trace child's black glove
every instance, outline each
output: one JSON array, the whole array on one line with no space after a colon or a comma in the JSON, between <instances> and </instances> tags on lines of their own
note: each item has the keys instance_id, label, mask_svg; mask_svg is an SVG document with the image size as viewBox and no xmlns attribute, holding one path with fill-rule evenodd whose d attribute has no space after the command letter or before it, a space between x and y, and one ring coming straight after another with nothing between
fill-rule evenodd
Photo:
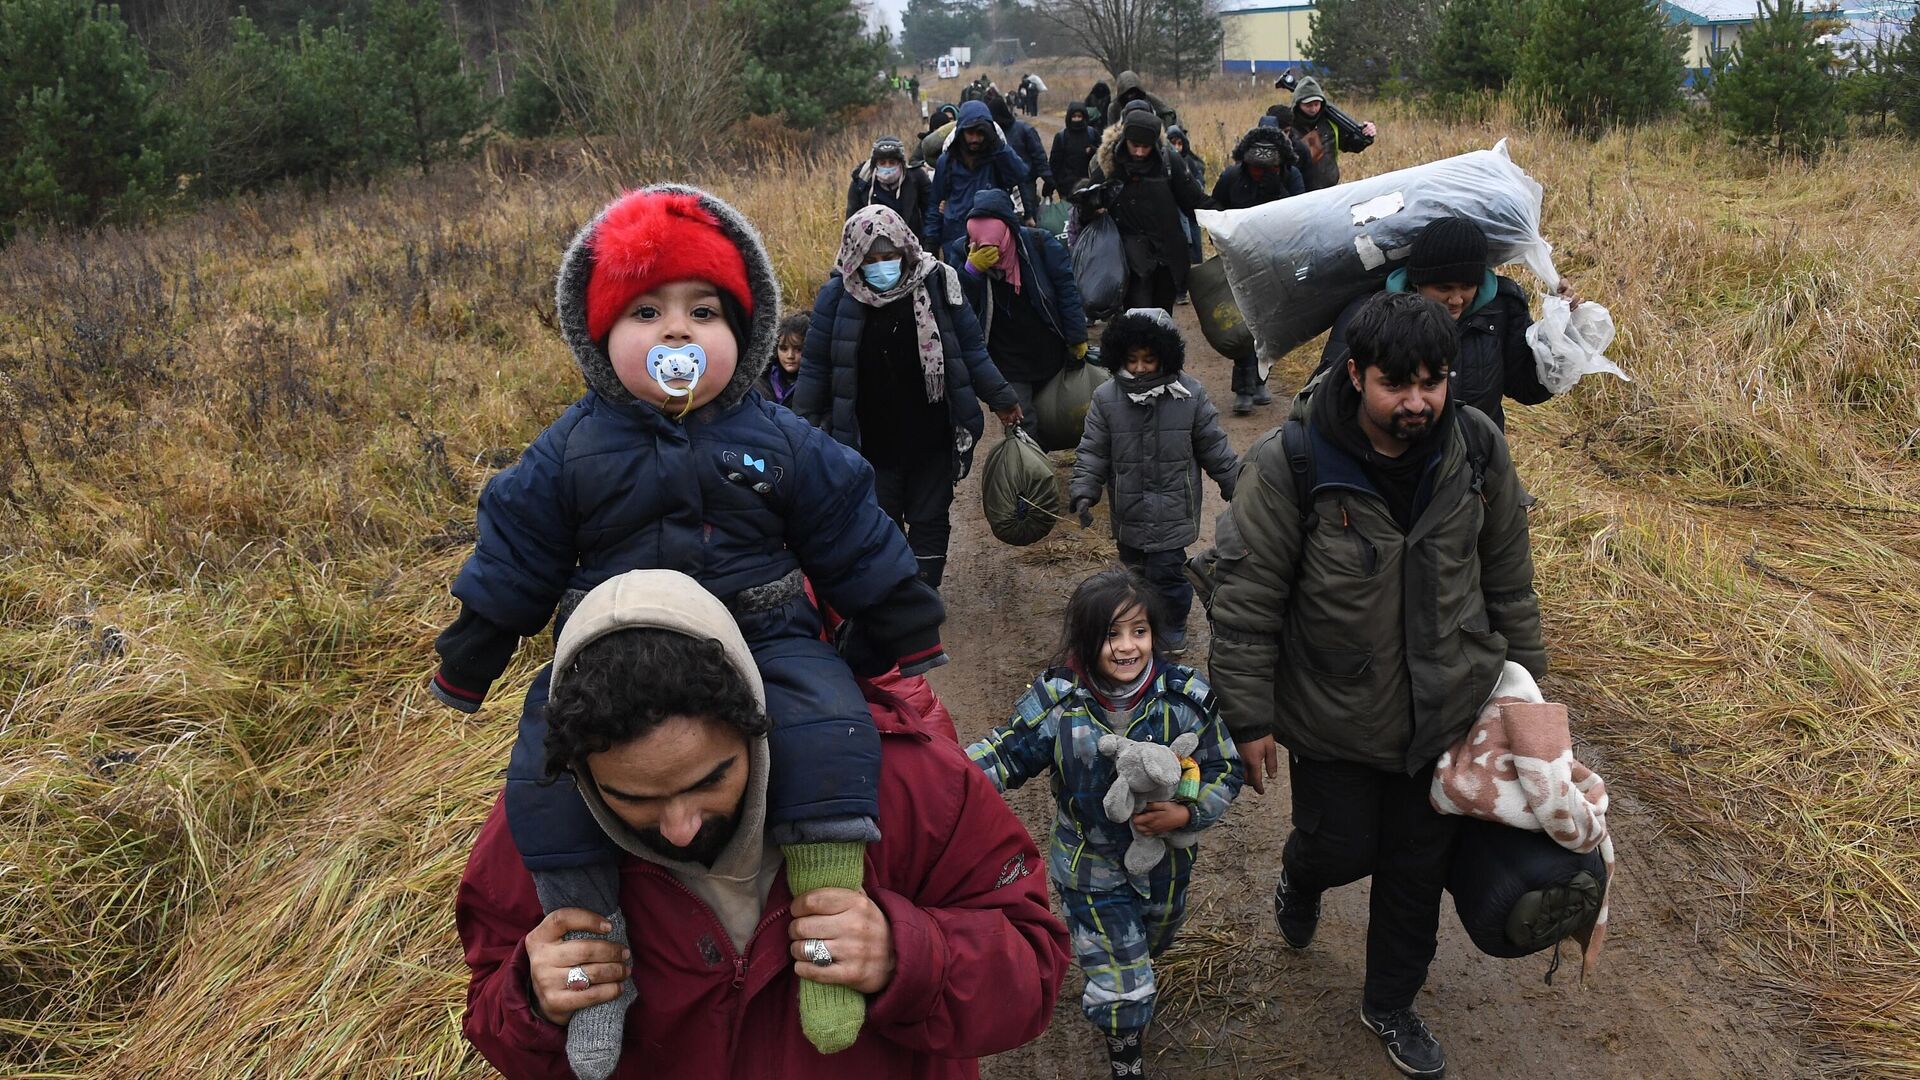
<instances>
[{"instance_id":1,"label":"child's black glove","mask_svg":"<svg viewBox=\"0 0 1920 1080\"><path fill-rule=\"evenodd\" d=\"M1077 515L1082 528L1090 528L1093 523L1092 507L1094 503L1093 499L1084 497L1073 500L1072 509Z\"/></svg>"}]
</instances>

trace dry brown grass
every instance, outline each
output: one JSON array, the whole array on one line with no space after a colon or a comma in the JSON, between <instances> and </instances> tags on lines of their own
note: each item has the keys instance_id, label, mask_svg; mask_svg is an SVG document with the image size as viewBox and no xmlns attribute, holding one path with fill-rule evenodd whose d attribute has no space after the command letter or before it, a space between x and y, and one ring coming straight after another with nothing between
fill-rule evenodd
<instances>
[{"instance_id":1,"label":"dry brown grass","mask_svg":"<svg viewBox=\"0 0 1920 1080\"><path fill-rule=\"evenodd\" d=\"M457 1031L464 979L449 917L451 891L512 739L500 704L472 724L435 707L421 689L451 578L469 543L476 486L577 393L577 375L549 323L549 279L564 240L605 195L555 151L499 152L487 167L320 201L273 195L220 205L152 229L13 245L0 259L0 678L0 1071L15 1076L481 1076ZM1586 384L1563 402L1514 414L1521 469L1543 500L1533 526L1558 692L1579 703L1583 736L1716 867L1703 906L1732 930L1741 961L1803 1003L1814 1035L1874 1076L1920 1076L1920 713L1915 621L1920 612L1920 304L1908 265L1920 242L1920 156L1908 145L1854 139L1814 171L1774 170L1729 155L1677 125L1588 144L1495 121L1445 124L1382 106L1383 142L1349 167L1374 172L1514 137L1514 157L1548 185L1548 225L1563 269L1614 311L1632 384ZM768 150L739 173L702 177L762 225L790 295L804 300L831 263L846 172L871 137L899 120L851 131L825 155ZM1225 82L1177 101L1211 166L1269 98ZM1182 946L1168 983L1185 986L1234 943L1200 936ZM1088 548L1071 524L1029 557L1076 561ZM542 658L529 648L495 695L512 703Z\"/></svg>"}]
</instances>

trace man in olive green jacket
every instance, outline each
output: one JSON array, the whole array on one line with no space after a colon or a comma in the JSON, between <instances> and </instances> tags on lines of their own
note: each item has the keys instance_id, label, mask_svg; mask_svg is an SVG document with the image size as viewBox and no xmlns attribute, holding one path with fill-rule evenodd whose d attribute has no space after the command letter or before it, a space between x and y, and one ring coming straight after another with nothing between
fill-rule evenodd
<instances>
[{"instance_id":1,"label":"man in olive green jacket","mask_svg":"<svg viewBox=\"0 0 1920 1080\"><path fill-rule=\"evenodd\" d=\"M1278 769L1277 741L1289 751L1293 820L1275 900L1280 932L1291 946L1304 949L1314 935L1322 891L1373 875L1362 1020L1383 1040L1392 1063L1408 1076L1443 1076L1444 1052L1411 1007L1435 950L1439 910L1456 820L1433 812L1427 796L1436 757L1467 732L1509 658L1539 676L1546 667L1526 524L1527 497L1498 428L1480 412L1449 402L1447 373L1459 346L1445 308L1416 294L1381 294L1348 327L1352 358L1302 391L1288 425L1267 434L1249 450L1231 509L1220 518L1213 571L1211 676L1226 721L1258 792Z\"/></svg>"}]
</instances>

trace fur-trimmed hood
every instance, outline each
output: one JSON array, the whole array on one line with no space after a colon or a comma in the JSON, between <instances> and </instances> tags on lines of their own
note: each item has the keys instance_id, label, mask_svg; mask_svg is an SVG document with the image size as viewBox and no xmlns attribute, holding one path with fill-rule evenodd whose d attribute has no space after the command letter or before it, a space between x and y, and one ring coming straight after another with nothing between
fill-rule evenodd
<instances>
[{"instance_id":1,"label":"fur-trimmed hood","mask_svg":"<svg viewBox=\"0 0 1920 1080\"><path fill-rule=\"evenodd\" d=\"M1116 117L1102 129L1101 140L1093 160L1110 179L1114 173L1114 167L1119 163L1116 155L1119 143L1124 142L1124 124ZM1158 145L1164 160L1169 160L1174 151L1167 141L1163 130Z\"/></svg>"},{"instance_id":2,"label":"fur-trimmed hood","mask_svg":"<svg viewBox=\"0 0 1920 1080\"><path fill-rule=\"evenodd\" d=\"M730 205L704 190L680 184L660 184L641 189L649 193L693 195L742 255L753 305L733 376L721 393L701 409L725 410L740 402L772 362L782 308L779 286L764 245L756 229ZM589 333L586 296L594 265L592 238L606 213L606 207L575 234L563 257L556 283L556 309L563 337L571 349L589 389L610 402L623 405L637 402L615 374L604 342L594 341Z\"/></svg>"},{"instance_id":3,"label":"fur-trimmed hood","mask_svg":"<svg viewBox=\"0 0 1920 1080\"><path fill-rule=\"evenodd\" d=\"M1101 335L1101 362L1108 370L1116 373L1124 368L1128 354L1134 347L1147 347L1160 359L1162 376L1177 376L1184 370L1184 343L1171 317L1159 308L1134 308L1124 312L1108 322Z\"/></svg>"},{"instance_id":4,"label":"fur-trimmed hood","mask_svg":"<svg viewBox=\"0 0 1920 1080\"><path fill-rule=\"evenodd\" d=\"M1263 144L1274 146L1280 155L1280 168L1298 164L1298 152L1293 140L1285 131L1275 127L1261 126L1249 130L1240 138L1230 156L1235 163L1243 163L1246 152L1253 146Z\"/></svg>"}]
</instances>

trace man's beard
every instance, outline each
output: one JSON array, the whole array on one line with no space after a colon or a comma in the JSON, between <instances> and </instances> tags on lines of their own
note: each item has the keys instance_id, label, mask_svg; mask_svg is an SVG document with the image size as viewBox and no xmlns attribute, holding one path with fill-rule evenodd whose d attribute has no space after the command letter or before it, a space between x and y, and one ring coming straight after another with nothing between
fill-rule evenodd
<instances>
[{"instance_id":1,"label":"man's beard","mask_svg":"<svg viewBox=\"0 0 1920 1080\"><path fill-rule=\"evenodd\" d=\"M670 860L695 863L710 867L731 841L737 826L737 819L732 816L712 814L703 816L701 827L691 842L684 846L677 846L666 841L657 827L636 830L639 840L650 850Z\"/></svg>"},{"instance_id":2,"label":"man's beard","mask_svg":"<svg viewBox=\"0 0 1920 1080\"><path fill-rule=\"evenodd\" d=\"M1433 412L1424 412L1417 415L1395 411L1386 429L1397 440L1411 444L1424 438L1433 430L1436 416Z\"/></svg>"}]
</instances>

